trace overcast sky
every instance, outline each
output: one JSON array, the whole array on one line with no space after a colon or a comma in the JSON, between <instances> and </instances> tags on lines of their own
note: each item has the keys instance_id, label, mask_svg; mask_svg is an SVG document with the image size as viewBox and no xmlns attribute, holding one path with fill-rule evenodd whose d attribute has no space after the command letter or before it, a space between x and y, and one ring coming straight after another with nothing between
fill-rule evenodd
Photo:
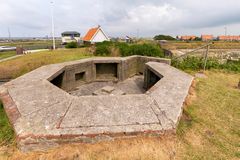
<instances>
[{"instance_id":1,"label":"overcast sky","mask_svg":"<svg viewBox=\"0 0 240 160\"><path fill-rule=\"evenodd\" d=\"M210 34L218 35L225 34L224 27L227 27L228 34L240 35L240 0L155 0L54 0L54 16L56 36L60 36L60 32L71 30L77 31L84 35L90 27L101 25L102 27L109 36L126 36L124 35L137 36L138 31L140 37L150 37L159 34L182 35L195 34L193 35ZM47 35L51 35L51 11L50 0L0 0L0 37L4 37L8 36L8 27L10 30L12 37L32 37L37 36L42 37Z\"/></svg>"}]
</instances>

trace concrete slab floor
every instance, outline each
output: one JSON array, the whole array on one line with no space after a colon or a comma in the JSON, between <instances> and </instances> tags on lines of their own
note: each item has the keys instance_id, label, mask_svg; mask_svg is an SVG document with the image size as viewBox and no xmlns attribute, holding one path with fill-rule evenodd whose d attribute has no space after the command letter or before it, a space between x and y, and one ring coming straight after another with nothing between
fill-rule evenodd
<instances>
[{"instance_id":1,"label":"concrete slab floor","mask_svg":"<svg viewBox=\"0 0 240 160\"><path fill-rule=\"evenodd\" d=\"M145 89L143 88L144 82L144 77L141 75L136 75L124 81L116 83L111 81L107 82L95 82L87 84L82 85L76 88L76 90L68 92L72 95L75 96L79 96L102 95L106 95L110 94L117 95L136 94L141 94L145 93ZM110 87L114 87L112 88L115 89L108 93L104 92L101 93L102 90L107 87L108 88Z\"/></svg>"}]
</instances>

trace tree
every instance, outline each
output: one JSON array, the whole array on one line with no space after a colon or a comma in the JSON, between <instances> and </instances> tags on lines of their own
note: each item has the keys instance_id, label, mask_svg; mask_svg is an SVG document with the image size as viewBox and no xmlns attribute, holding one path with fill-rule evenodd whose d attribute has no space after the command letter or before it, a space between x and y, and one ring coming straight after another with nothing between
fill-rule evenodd
<instances>
[{"instance_id":1,"label":"tree","mask_svg":"<svg viewBox=\"0 0 240 160\"><path fill-rule=\"evenodd\" d=\"M167 35L156 35L154 38L154 40L177 40L171 36Z\"/></svg>"}]
</instances>

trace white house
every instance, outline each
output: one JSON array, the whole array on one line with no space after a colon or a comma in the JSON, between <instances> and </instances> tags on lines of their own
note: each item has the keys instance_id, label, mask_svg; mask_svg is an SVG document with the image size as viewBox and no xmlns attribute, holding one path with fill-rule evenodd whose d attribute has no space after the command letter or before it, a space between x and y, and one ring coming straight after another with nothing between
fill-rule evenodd
<instances>
[{"instance_id":1,"label":"white house","mask_svg":"<svg viewBox=\"0 0 240 160\"><path fill-rule=\"evenodd\" d=\"M95 28L91 28L84 37L83 40L85 42L95 43L97 42L110 41L109 37L108 37L102 29L101 26L99 26Z\"/></svg>"},{"instance_id":2,"label":"white house","mask_svg":"<svg viewBox=\"0 0 240 160\"><path fill-rule=\"evenodd\" d=\"M72 42L80 42L80 33L79 33L75 31L65 31L67 32L63 32L62 35L62 44L64 44Z\"/></svg>"}]
</instances>

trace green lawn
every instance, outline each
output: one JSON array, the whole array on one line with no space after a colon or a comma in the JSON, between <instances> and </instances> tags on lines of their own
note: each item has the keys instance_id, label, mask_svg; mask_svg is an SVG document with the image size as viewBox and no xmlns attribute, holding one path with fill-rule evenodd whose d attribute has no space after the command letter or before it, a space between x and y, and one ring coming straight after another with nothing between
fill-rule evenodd
<instances>
[{"instance_id":1,"label":"green lawn","mask_svg":"<svg viewBox=\"0 0 240 160\"><path fill-rule=\"evenodd\" d=\"M10 79L15 78L33 70L44 65L58 63L86 58L92 56L92 54L88 52L88 49L82 48L78 49L64 49L52 51L47 51L36 53L25 55L8 61L2 62L0 64L0 79Z\"/></svg>"},{"instance_id":2,"label":"green lawn","mask_svg":"<svg viewBox=\"0 0 240 160\"><path fill-rule=\"evenodd\" d=\"M5 145L11 145L14 139L14 133L10 125L7 117L4 111L3 106L0 100L0 146ZM0 158L1 160L1 156Z\"/></svg>"},{"instance_id":3,"label":"green lawn","mask_svg":"<svg viewBox=\"0 0 240 160\"><path fill-rule=\"evenodd\" d=\"M8 51L6 52L0 52L0 60L3 59L14 56L16 55L16 51Z\"/></svg>"}]
</instances>

